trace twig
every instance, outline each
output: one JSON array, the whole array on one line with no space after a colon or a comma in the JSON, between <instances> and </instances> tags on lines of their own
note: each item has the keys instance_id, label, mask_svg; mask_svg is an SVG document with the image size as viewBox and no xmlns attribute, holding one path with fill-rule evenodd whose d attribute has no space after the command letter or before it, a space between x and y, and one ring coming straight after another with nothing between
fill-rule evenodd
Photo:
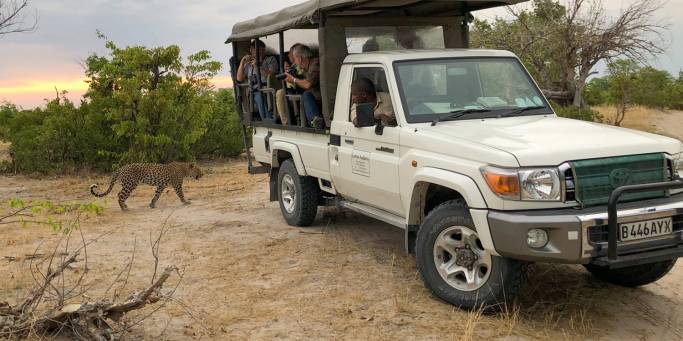
<instances>
[{"instance_id":1,"label":"twig","mask_svg":"<svg viewBox=\"0 0 683 341\"><path fill-rule=\"evenodd\" d=\"M167 223L168 221L175 211L171 211L171 213L167 216L162 225L157 238L153 242L152 237L152 230L150 230L150 244L152 255L154 258L154 270L153 275L151 280L152 284L155 280L158 269L159 259L159 251L161 243L161 240L167 229Z\"/></svg>"}]
</instances>

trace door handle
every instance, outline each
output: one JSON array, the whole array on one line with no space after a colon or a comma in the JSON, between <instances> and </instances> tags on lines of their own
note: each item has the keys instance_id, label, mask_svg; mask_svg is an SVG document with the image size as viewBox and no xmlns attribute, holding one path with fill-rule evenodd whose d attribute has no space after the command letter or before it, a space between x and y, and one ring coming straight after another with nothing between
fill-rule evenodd
<instances>
[{"instance_id":1,"label":"door handle","mask_svg":"<svg viewBox=\"0 0 683 341\"><path fill-rule=\"evenodd\" d=\"M354 140L350 139L346 139L344 140L346 144L354 145L352 144L354 144Z\"/></svg>"},{"instance_id":2,"label":"door handle","mask_svg":"<svg viewBox=\"0 0 683 341\"><path fill-rule=\"evenodd\" d=\"M392 148L390 148L382 146L375 149L377 150L377 151L389 153L393 154L394 153L394 149Z\"/></svg>"}]
</instances>

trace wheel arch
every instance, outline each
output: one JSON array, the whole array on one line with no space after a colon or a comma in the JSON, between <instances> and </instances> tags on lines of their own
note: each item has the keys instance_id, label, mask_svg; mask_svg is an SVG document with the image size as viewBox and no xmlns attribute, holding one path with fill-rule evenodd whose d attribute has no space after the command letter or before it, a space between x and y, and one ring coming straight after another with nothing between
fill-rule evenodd
<instances>
[{"instance_id":1,"label":"wheel arch","mask_svg":"<svg viewBox=\"0 0 683 341\"><path fill-rule=\"evenodd\" d=\"M277 201L279 198L279 193L277 193L277 180L280 166L285 160L290 159L293 161L299 175L303 176L307 175L305 167L298 147L292 143L281 141L274 141L271 145L271 165L269 181L269 201Z\"/></svg>"},{"instance_id":2,"label":"wheel arch","mask_svg":"<svg viewBox=\"0 0 683 341\"><path fill-rule=\"evenodd\" d=\"M476 183L469 177L465 175L437 168L422 168L416 174L413 180L412 188L409 205L407 212L407 221L404 240L405 240L405 250L409 253L414 253L414 244L420 225L431 210L436 207L447 201L456 200L462 200L464 205L469 208L486 208L487 205ZM489 235L488 225L479 221L477 225L487 225L481 227L486 229L485 235Z\"/></svg>"},{"instance_id":3,"label":"wheel arch","mask_svg":"<svg viewBox=\"0 0 683 341\"><path fill-rule=\"evenodd\" d=\"M292 159L296 167L298 173L302 176L306 176L307 174L298 146L292 143L281 141L275 141L271 143L271 153L272 157L271 168L279 168L281 163L285 160Z\"/></svg>"},{"instance_id":4,"label":"wheel arch","mask_svg":"<svg viewBox=\"0 0 683 341\"><path fill-rule=\"evenodd\" d=\"M471 177L457 173L440 169L432 168L424 168L419 171L414 178L412 188L407 218L408 225L419 225L430 210L444 202L458 199L462 199L467 207L477 209L483 209L487 207L486 202L477 185Z\"/></svg>"}]
</instances>

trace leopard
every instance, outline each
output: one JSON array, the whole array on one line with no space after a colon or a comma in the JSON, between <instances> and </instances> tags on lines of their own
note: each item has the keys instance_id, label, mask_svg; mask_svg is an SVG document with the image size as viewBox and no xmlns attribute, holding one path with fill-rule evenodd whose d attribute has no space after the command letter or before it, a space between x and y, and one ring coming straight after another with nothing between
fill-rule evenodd
<instances>
[{"instance_id":1,"label":"leopard","mask_svg":"<svg viewBox=\"0 0 683 341\"><path fill-rule=\"evenodd\" d=\"M96 197L103 197L109 194L112 190L118 179L122 185L121 191L118 194L118 202L121 210L126 211L128 207L125 202L140 183L157 187L149 207L153 209L162 193L168 186L172 186L181 202L186 205L191 203L185 198L182 187L184 178L193 178L197 180L203 176L202 169L195 164L188 162L172 162L167 164L153 163L132 163L124 165L113 173L108 189L105 192L97 193L97 184L90 185L90 193Z\"/></svg>"}]
</instances>

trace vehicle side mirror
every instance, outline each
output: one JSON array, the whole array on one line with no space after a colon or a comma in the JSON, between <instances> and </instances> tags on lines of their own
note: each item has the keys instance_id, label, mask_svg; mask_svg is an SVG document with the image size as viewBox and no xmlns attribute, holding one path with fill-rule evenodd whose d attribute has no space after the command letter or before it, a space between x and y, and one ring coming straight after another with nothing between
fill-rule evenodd
<instances>
[{"instance_id":1,"label":"vehicle side mirror","mask_svg":"<svg viewBox=\"0 0 683 341\"><path fill-rule=\"evenodd\" d=\"M375 126L376 122L374 116L374 105L371 103L357 103L356 106L356 127L370 127Z\"/></svg>"}]
</instances>

